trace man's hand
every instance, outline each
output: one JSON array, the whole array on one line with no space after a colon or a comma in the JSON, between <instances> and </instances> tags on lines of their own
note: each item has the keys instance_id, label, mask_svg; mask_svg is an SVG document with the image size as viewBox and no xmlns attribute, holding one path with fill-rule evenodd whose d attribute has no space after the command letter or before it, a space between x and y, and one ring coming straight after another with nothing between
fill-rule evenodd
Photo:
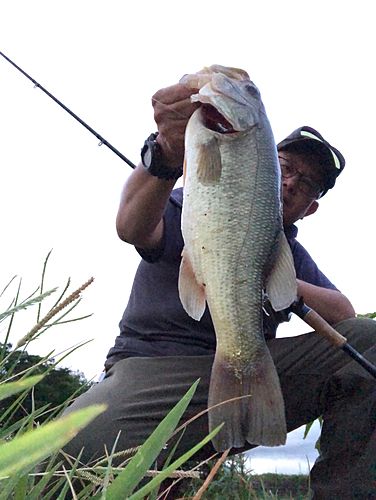
<instances>
[{"instance_id":1,"label":"man's hand","mask_svg":"<svg viewBox=\"0 0 376 500\"><path fill-rule=\"evenodd\" d=\"M149 174L141 164L132 173L124 186L116 221L117 232L121 239L144 249L154 249L160 246L163 238L163 215L168 199L176 181L159 179ZM157 124L159 133L157 140L162 149L164 164L172 169L182 167L184 156L184 136L187 123L190 117L200 104L191 104L190 96L198 91L189 88L182 84L177 84L160 90L151 98L154 109L154 117Z\"/></svg>"},{"instance_id":2,"label":"man's hand","mask_svg":"<svg viewBox=\"0 0 376 500\"><path fill-rule=\"evenodd\" d=\"M198 92L198 90L193 90L182 84L176 84L157 91L152 98L152 102L154 109L154 119L157 124L159 133L157 140L162 149L166 166L177 168L183 164L184 154L184 137L186 126L190 117L195 110L199 107L199 103L191 103L190 98L191 95Z\"/></svg>"}]
</instances>

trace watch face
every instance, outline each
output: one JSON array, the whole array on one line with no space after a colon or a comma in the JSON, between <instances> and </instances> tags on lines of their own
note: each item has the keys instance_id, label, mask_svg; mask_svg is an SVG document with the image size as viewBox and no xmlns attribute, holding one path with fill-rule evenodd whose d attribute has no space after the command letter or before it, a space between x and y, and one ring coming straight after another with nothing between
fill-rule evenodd
<instances>
[{"instance_id":1,"label":"watch face","mask_svg":"<svg viewBox=\"0 0 376 500\"><path fill-rule=\"evenodd\" d=\"M146 168L149 168L151 164L152 160L152 156L151 147L149 147L151 146L147 147L144 153L143 158L143 162Z\"/></svg>"}]
</instances>

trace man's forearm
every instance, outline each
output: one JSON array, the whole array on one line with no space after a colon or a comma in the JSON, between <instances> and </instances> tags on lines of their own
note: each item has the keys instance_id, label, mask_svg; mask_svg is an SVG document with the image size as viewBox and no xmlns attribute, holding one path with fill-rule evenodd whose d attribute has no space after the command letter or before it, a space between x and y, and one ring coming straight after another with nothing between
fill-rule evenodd
<instances>
[{"instance_id":1,"label":"man's forearm","mask_svg":"<svg viewBox=\"0 0 376 500\"><path fill-rule=\"evenodd\" d=\"M119 208L116 221L116 228L119 236L122 240L143 248L156 248L162 239L163 231L163 224L162 219L166 204L176 181L174 180L169 181L157 178L147 173L142 165L139 165L128 179L123 189Z\"/></svg>"},{"instance_id":2,"label":"man's forearm","mask_svg":"<svg viewBox=\"0 0 376 500\"><path fill-rule=\"evenodd\" d=\"M142 165L139 165L130 176L123 189L116 222L116 226L119 237L123 240L145 249L156 248L161 243L163 235L163 214L170 194L175 184L175 180L160 179L147 172ZM196 103L192 103L190 97L198 90L189 88L181 84L176 84L160 90L154 94L152 101L154 112L154 116L158 129L159 134L156 140L161 150L161 160L164 166L173 171L182 167L184 155L184 136L187 123L193 112L200 106Z\"/></svg>"},{"instance_id":3,"label":"man's forearm","mask_svg":"<svg viewBox=\"0 0 376 500\"><path fill-rule=\"evenodd\" d=\"M298 296L302 297L306 305L314 310L330 324L334 324L345 319L351 318L355 316L355 312L349 300L341 292L316 286L300 280L297 280L298 286Z\"/></svg>"}]
</instances>

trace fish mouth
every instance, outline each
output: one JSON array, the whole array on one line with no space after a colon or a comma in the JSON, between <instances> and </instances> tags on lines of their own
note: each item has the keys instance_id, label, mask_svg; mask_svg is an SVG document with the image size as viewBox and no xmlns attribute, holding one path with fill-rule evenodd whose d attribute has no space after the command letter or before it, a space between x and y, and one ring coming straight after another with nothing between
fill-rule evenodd
<instances>
[{"instance_id":1,"label":"fish mouth","mask_svg":"<svg viewBox=\"0 0 376 500\"><path fill-rule=\"evenodd\" d=\"M201 105L204 126L209 129L215 132L223 134L229 134L237 132L224 116L213 106L206 103Z\"/></svg>"}]
</instances>

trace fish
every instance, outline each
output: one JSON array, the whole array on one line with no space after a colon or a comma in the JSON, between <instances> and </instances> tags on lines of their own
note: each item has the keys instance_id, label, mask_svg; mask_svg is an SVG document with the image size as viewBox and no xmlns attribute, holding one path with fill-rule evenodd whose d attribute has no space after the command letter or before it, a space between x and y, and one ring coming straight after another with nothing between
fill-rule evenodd
<instances>
[{"instance_id":1,"label":"fish","mask_svg":"<svg viewBox=\"0 0 376 500\"><path fill-rule=\"evenodd\" d=\"M278 375L263 334L263 303L267 297L275 311L287 308L296 300L297 288L293 258L283 228L280 168L273 133L258 89L245 70L213 64L196 73L183 76L180 82L199 91L191 96L191 101L201 103L189 119L185 134L184 182L181 228L184 242L178 280L178 289L181 302L187 314L199 322L207 306L213 322L216 338L216 350L210 380L208 400L208 418L210 431L225 423L211 442L217 451L253 445L277 446L286 443L286 423L284 403Z\"/></svg>"}]
</instances>

